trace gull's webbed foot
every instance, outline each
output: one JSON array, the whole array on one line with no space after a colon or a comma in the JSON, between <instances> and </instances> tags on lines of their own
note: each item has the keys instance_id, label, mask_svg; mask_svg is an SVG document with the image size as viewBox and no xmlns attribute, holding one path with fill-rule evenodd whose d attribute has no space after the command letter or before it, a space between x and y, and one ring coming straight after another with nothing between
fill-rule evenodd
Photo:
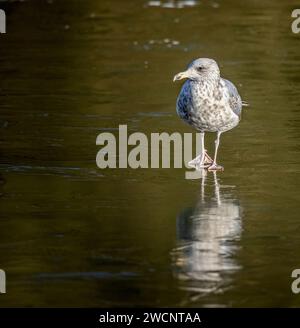
<instances>
[{"instance_id":1,"label":"gull's webbed foot","mask_svg":"<svg viewBox=\"0 0 300 328\"><path fill-rule=\"evenodd\" d=\"M188 165L191 167L198 169L208 168L213 162L213 161L207 153L207 152L205 149L203 154L201 154L189 162Z\"/></svg>"},{"instance_id":2,"label":"gull's webbed foot","mask_svg":"<svg viewBox=\"0 0 300 328\"><path fill-rule=\"evenodd\" d=\"M219 165L215 163L212 164L212 165L208 167L208 171L224 171L224 167Z\"/></svg>"},{"instance_id":3,"label":"gull's webbed foot","mask_svg":"<svg viewBox=\"0 0 300 328\"><path fill-rule=\"evenodd\" d=\"M197 169L208 168L210 164L207 164L201 161L201 159L196 158L194 159L189 162L188 163L189 167L195 168Z\"/></svg>"},{"instance_id":4,"label":"gull's webbed foot","mask_svg":"<svg viewBox=\"0 0 300 328\"><path fill-rule=\"evenodd\" d=\"M212 158L208 155L207 150L205 150L205 154L204 161L206 164L212 164L213 162Z\"/></svg>"}]
</instances>

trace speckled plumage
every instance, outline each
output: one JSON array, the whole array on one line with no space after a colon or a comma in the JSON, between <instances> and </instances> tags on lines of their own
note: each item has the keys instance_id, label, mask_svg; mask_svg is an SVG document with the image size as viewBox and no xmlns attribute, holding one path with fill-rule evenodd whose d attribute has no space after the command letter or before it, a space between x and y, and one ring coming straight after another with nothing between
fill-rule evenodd
<instances>
[{"instance_id":1,"label":"speckled plumage","mask_svg":"<svg viewBox=\"0 0 300 328\"><path fill-rule=\"evenodd\" d=\"M238 124L241 117L242 105L241 99L235 86L230 81L220 78L213 80L192 80L188 79L184 84L178 97L176 108L178 115L186 122L202 132L215 132L219 131L224 132L233 128Z\"/></svg>"},{"instance_id":2,"label":"speckled plumage","mask_svg":"<svg viewBox=\"0 0 300 328\"><path fill-rule=\"evenodd\" d=\"M203 151L197 158L190 162L191 166L207 167L207 163L212 164L208 167L213 170L224 169L216 164L217 152L221 133L230 130L239 124L241 117L243 103L239 94L233 83L220 77L220 71L218 65L213 59L205 58L200 58L195 60L188 66L187 70L178 74L174 77L174 81L183 79L187 79L182 87L176 103L176 110L179 116L187 123L201 132ZM209 157L204 149L204 132L217 132L216 146L214 160Z\"/></svg>"}]
</instances>

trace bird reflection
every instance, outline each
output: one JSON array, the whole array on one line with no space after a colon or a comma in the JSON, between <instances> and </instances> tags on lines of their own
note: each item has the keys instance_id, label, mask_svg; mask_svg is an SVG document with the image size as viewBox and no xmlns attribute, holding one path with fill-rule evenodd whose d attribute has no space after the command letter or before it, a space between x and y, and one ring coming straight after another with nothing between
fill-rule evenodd
<instances>
[{"instance_id":1,"label":"bird reflection","mask_svg":"<svg viewBox=\"0 0 300 328\"><path fill-rule=\"evenodd\" d=\"M222 188L219 184L216 172L208 173L203 170L200 196L194 209L186 209L179 214L177 218L177 246L172 252L174 271L175 276L182 281L182 288L196 293L194 297L199 297L208 293L216 292L220 292L230 284L232 273L238 270L239 267L234 256L238 248L238 241L241 235L241 209L237 202L232 196L228 189ZM213 195L209 196L205 194L205 189L211 188L212 183Z\"/></svg>"}]
</instances>

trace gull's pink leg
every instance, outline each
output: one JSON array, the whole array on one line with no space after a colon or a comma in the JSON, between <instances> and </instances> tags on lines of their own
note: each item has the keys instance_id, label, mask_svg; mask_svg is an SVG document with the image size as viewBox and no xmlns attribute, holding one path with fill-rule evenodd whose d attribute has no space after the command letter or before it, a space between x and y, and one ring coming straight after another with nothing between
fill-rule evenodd
<instances>
[{"instance_id":1,"label":"gull's pink leg","mask_svg":"<svg viewBox=\"0 0 300 328\"><path fill-rule=\"evenodd\" d=\"M214 159L212 165L208 167L208 171L218 171L216 170L223 171L224 169L224 168L216 163L217 158L217 154L219 145L221 132L218 132L217 134L217 138L215 142L215 150Z\"/></svg>"},{"instance_id":2,"label":"gull's pink leg","mask_svg":"<svg viewBox=\"0 0 300 328\"><path fill-rule=\"evenodd\" d=\"M207 152L204 147L204 132L202 132L201 134L200 132L201 138L201 145L202 153L188 163L188 165L197 169L206 168L210 166L213 162L213 161L207 153Z\"/></svg>"}]
</instances>

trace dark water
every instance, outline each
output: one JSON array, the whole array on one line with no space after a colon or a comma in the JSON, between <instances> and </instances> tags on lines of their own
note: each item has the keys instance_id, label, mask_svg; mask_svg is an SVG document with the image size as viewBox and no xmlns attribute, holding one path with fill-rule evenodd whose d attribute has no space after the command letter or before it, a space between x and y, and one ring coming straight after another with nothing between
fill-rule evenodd
<instances>
[{"instance_id":1,"label":"dark water","mask_svg":"<svg viewBox=\"0 0 300 328\"><path fill-rule=\"evenodd\" d=\"M0 267L7 273L7 294L0 295L0 305L7 306L300 306L300 296L291 293L291 272L300 266L299 177L300 161L300 97L300 36L291 32L291 10L297 7L297 1L136 1L32 1L22 2L0 1L0 6L7 11L7 35L0 35L0 127L1 131L0 184ZM219 62L223 76L233 81L251 107L245 110L240 126L222 136L219 157L226 170L218 174L209 173L199 180L185 180L184 169L98 169L95 160L99 147L94 143L98 134L105 131L117 134L118 124L127 124L129 132L193 132L176 117L175 102L180 86L172 84L172 77L195 57L213 57ZM207 146L211 154L213 136L209 136Z\"/></svg>"}]
</instances>

